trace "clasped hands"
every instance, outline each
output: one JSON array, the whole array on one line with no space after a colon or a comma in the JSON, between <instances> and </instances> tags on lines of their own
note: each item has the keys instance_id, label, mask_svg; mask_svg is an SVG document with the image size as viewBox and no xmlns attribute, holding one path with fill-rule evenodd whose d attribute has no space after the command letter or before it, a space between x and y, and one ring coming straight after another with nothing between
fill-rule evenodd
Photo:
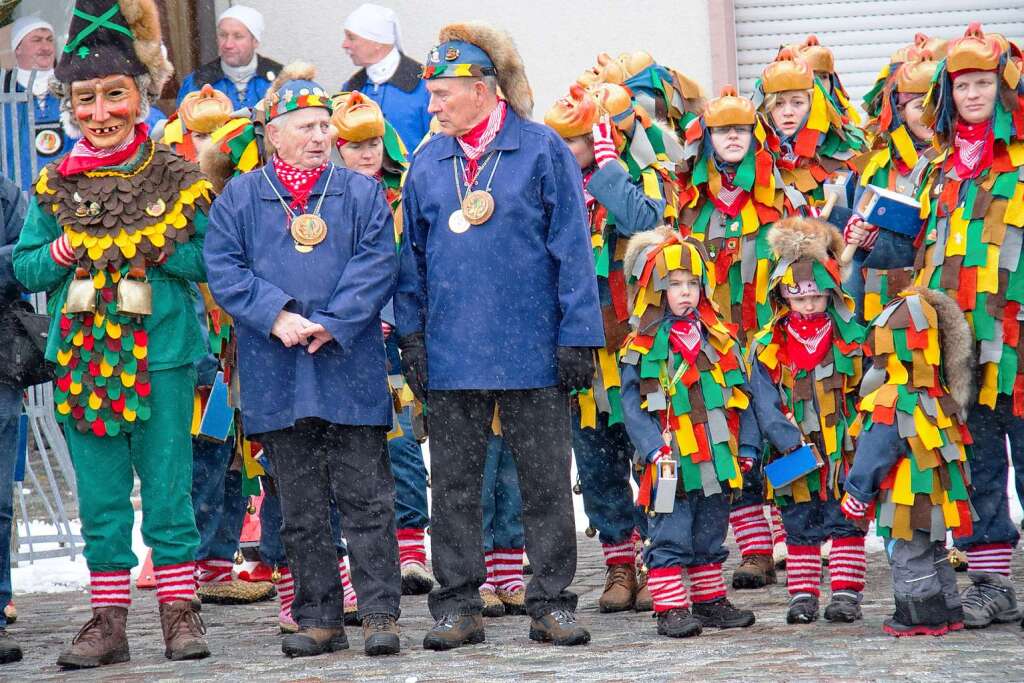
<instances>
[{"instance_id":1,"label":"clasped hands","mask_svg":"<svg viewBox=\"0 0 1024 683\"><path fill-rule=\"evenodd\" d=\"M308 353L313 354L327 343L333 340L333 336L320 324L314 323L298 314L283 310L278 315L271 328L271 334L279 339L288 348L298 345L307 346Z\"/></svg>"}]
</instances>

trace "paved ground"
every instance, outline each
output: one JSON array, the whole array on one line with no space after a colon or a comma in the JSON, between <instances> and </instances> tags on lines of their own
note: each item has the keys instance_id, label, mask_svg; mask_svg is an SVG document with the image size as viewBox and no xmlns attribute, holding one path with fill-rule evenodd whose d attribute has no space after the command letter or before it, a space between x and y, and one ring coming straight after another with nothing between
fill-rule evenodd
<instances>
[{"instance_id":1,"label":"paved ground","mask_svg":"<svg viewBox=\"0 0 1024 683\"><path fill-rule=\"evenodd\" d=\"M839 626L821 622L808 626L787 626L784 619L786 595L783 586L732 595L735 603L756 610L758 623L748 630L708 631L698 638L674 641L657 636L650 614L600 615L595 606L604 580L596 540L580 536L580 567L575 588L580 595L580 615L594 635L588 647L567 649L535 644L527 638L528 618L512 617L487 621L487 643L441 654L422 650L420 643L429 621L423 596L404 600L402 655L373 659L363 656L360 630L350 629L350 651L304 660L288 660L280 654L275 608L269 603L239 607L206 606L203 612L214 656L201 662L171 663L164 659L153 594L137 594L129 619L132 662L91 671L62 674L53 663L58 653L88 616L88 599L84 593L17 595L20 620L11 630L26 650L25 661L0 668L2 680L149 681L153 680L300 681L357 679L406 681L463 680L541 680L559 678L578 680L791 680L894 680L923 681L1024 680L1024 632L1015 624L933 638L892 639L881 632L880 624L891 610L888 570L882 554L869 555L869 585L863 623ZM1024 591L1024 560L1015 564L1017 584Z\"/></svg>"}]
</instances>

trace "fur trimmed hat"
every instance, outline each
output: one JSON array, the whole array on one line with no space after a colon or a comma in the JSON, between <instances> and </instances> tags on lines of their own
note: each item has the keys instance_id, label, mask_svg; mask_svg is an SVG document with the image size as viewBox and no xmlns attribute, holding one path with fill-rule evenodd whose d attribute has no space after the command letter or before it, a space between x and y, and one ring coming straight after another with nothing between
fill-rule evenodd
<instances>
[{"instance_id":1,"label":"fur trimmed hat","mask_svg":"<svg viewBox=\"0 0 1024 683\"><path fill-rule=\"evenodd\" d=\"M767 239L776 259L776 265L769 279L769 290L782 299L788 295L797 295L813 293L832 294L837 311L853 311L852 301L841 287L846 275L840 267L839 257L845 245L838 231L827 223L816 219L791 216L775 222L768 234Z\"/></svg>"},{"instance_id":2,"label":"fur trimmed hat","mask_svg":"<svg viewBox=\"0 0 1024 683\"><path fill-rule=\"evenodd\" d=\"M67 41L55 70L55 76L58 81L69 84L74 82L121 74L136 76L146 75L150 76L149 95L158 96L174 69L162 51L159 14L154 0L76 0Z\"/></svg>"},{"instance_id":3,"label":"fur trimmed hat","mask_svg":"<svg viewBox=\"0 0 1024 683\"><path fill-rule=\"evenodd\" d=\"M509 105L520 117L531 118L534 104L533 93L528 81L522 59L510 35L506 32L482 22L449 23L441 28L438 37L439 44L430 51L423 72L423 79L449 77L494 76L502 93Z\"/></svg>"}]
</instances>

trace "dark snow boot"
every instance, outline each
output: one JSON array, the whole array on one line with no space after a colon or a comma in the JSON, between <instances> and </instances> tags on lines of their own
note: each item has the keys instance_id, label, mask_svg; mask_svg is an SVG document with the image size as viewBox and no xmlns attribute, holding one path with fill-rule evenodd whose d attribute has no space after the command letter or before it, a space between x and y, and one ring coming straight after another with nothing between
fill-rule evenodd
<instances>
[{"instance_id":1,"label":"dark snow boot","mask_svg":"<svg viewBox=\"0 0 1024 683\"><path fill-rule=\"evenodd\" d=\"M912 599L895 597L895 611L892 617L883 622L883 629L887 634L897 637L917 636L922 635L940 636L946 634L949 630L948 622L950 617L950 613L943 595L939 594L925 599Z\"/></svg>"},{"instance_id":2,"label":"dark snow boot","mask_svg":"<svg viewBox=\"0 0 1024 683\"><path fill-rule=\"evenodd\" d=\"M788 624L806 624L814 622L818 619L819 607L819 601L817 597L808 593L798 593L791 598L786 618Z\"/></svg>"}]
</instances>

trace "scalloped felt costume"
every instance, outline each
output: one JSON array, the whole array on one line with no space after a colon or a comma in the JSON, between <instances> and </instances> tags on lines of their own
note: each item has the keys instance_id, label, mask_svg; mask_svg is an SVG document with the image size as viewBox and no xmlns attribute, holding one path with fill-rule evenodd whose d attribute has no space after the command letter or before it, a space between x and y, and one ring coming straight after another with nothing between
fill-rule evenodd
<instances>
[{"instance_id":1,"label":"scalloped felt costume","mask_svg":"<svg viewBox=\"0 0 1024 683\"><path fill-rule=\"evenodd\" d=\"M862 99L862 107L869 117L864 127L865 132L870 142L879 131L877 119L881 112L887 89L900 66L909 59L911 55L925 51L931 54L934 60L941 60L946 54L946 41L936 37L931 37L919 31L915 36L913 43L906 45L893 52L885 66L880 70L871 88L867 91Z\"/></svg>"}]
</instances>

